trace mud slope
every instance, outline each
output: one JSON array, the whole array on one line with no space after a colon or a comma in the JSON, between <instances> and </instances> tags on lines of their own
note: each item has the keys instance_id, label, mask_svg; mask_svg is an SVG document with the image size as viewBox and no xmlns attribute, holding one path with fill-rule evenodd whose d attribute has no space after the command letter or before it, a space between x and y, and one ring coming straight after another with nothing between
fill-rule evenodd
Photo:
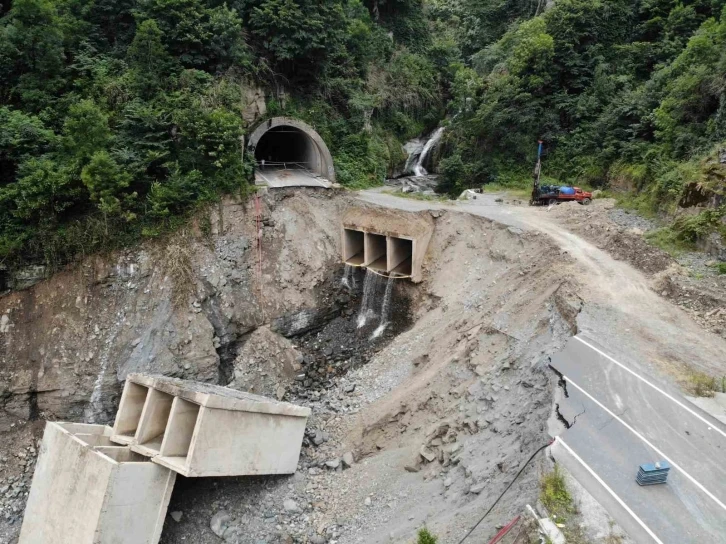
<instances>
[{"instance_id":1,"label":"mud slope","mask_svg":"<svg viewBox=\"0 0 726 544\"><path fill-rule=\"evenodd\" d=\"M208 521L220 512L232 528L229 542L323 542L326 537L342 543L407 542L424 523L440 536L442 543L456 542L506 485L529 455L548 441L546 424L551 411L551 375L547 369L547 354L561 347L571 334L581 305L574 286L562 280L558 271L563 261L545 237L516 231L467 214L435 212L436 229L426 262L425 283L419 286L402 285L414 301L413 325L378 353L370 363L346 374L315 403L300 471L293 478L250 480L181 481L169 509L184 512L181 522L167 521L162 542L217 543ZM482 539L538 498L538 471L536 466L528 470L477 533ZM345 471L341 459L349 451L357 462Z\"/></svg>"},{"instance_id":2,"label":"mud slope","mask_svg":"<svg viewBox=\"0 0 726 544\"><path fill-rule=\"evenodd\" d=\"M258 217L255 202L227 200L200 216L196 224L169 239L147 243L134 250L90 258L29 289L0 297L0 510L0 542L11 542L19 527L44 419L107 422L115 415L122 381L128 372L141 371L226 384L236 379L234 372L237 352L259 327L269 325L272 320L316 306L320 289L338 265L339 219L349 199L329 191L283 190L265 195L260 202L261 254L257 250L256 237ZM272 334L273 350L267 355L289 375L297 363L294 351L285 338ZM251 345L266 337L264 330L258 331Z\"/></svg>"}]
</instances>

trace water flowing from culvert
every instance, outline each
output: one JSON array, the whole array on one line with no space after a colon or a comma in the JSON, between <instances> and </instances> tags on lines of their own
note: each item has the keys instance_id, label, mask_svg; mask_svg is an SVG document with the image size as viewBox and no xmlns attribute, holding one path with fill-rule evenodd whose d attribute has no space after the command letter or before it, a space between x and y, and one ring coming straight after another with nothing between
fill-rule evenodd
<instances>
[{"instance_id":1,"label":"water flowing from culvert","mask_svg":"<svg viewBox=\"0 0 726 544\"><path fill-rule=\"evenodd\" d=\"M371 336L371 339L375 339L381 336L388 326L389 324L390 310L390 306L392 295L394 278L389 276L386 286L380 314L380 324L374 331Z\"/></svg>"},{"instance_id":2,"label":"water flowing from culvert","mask_svg":"<svg viewBox=\"0 0 726 544\"><path fill-rule=\"evenodd\" d=\"M368 319L375 316L374 305L376 297L376 293L382 280L382 276L367 269L364 281L363 292L363 297L359 314L357 320L357 326L359 329L365 326Z\"/></svg>"},{"instance_id":3,"label":"water flowing from culvert","mask_svg":"<svg viewBox=\"0 0 726 544\"><path fill-rule=\"evenodd\" d=\"M428 175L428 173L424 167L426 159L433 148L440 140L445 129L444 127L438 127L429 140L426 143L420 155L417 164L413 167L414 175L420 177Z\"/></svg>"},{"instance_id":4,"label":"water flowing from culvert","mask_svg":"<svg viewBox=\"0 0 726 544\"><path fill-rule=\"evenodd\" d=\"M346 263L341 281L342 285L346 287L350 291L355 290L356 286L355 271L355 267L347 264Z\"/></svg>"}]
</instances>

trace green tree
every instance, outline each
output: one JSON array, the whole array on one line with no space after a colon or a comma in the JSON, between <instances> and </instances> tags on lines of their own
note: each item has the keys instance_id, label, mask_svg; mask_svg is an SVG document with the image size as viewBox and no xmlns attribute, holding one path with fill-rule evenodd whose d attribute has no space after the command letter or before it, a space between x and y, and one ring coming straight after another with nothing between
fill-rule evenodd
<instances>
[{"instance_id":1,"label":"green tree","mask_svg":"<svg viewBox=\"0 0 726 544\"><path fill-rule=\"evenodd\" d=\"M335 49L342 40L345 26L344 11L340 0L335 0L328 2L318 2L311 0L263 0L252 8L249 17L249 26L252 35L274 65L292 75L306 75L317 73L327 57L327 52Z\"/></svg>"},{"instance_id":2,"label":"green tree","mask_svg":"<svg viewBox=\"0 0 726 544\"><path fill-rule=\"evenodd\" d=\"M0 86L3 90L2 95L8 96L12 90L16 91L33 111L39 111L52 100L51 95L62 83L59 79L64 68L65 56L63 45L64 38L61 28L61 22L55 4L52 0L16 0L12 5L12 9L0 22Z\"/></svg>"},{"instance_id":3,"label":"green tree","mask_svg":"<svg viewBox=\"0 0 726 544\"><path fill-rule=\"evenodd\" d=\"M0 107L0 186L13 181L19 164L24 160L34 155L46 153L53 145L56 139L55 134L44 126L43 122L37 117L6 107Z\"/></svg>"},{"instance_id":4,"label":"green tree","mask_svg":"<svg viewBox=\"0 0 726 544\"><path fill-rule=\"evenodd\" d=\"M132 180L132 176L126 172L122 168L106 150L95 152L86 166L82 169L81 178L89 192L92 200L96 202L99 208L105 216L114 215L123 215L128 221L135 218L135 214L123 209L138 195L134 193L123 193L128 188Z\"/></svg>"},{"instance_id":5,"label":"green tree","mask_svg":"<svg viewBox=\"0 0 726 544\"><path fill-rule=\"evenodd\" d=\"M131 78L140 95L147 97L152 95L159 91L169 79L169 74L173 67L173 62L162 41L162 32L155 20L151 19L140 22L133 40L126 53L127 61L131 69Z\"/></svg>"},{"instance_id":6,"label":"green tree","mask_svg":"<svg viewBox=\"0 0 726 544\"><path fill-rule=\"evenodd\" d=\"M96 152L103 149L110 143L112 134L108 124L108 118L93 100L85 99L71 106L63 126L63 135L62 140L64 149L70 156L79 161L86 162Z\"/></svg>"}]
</instances>

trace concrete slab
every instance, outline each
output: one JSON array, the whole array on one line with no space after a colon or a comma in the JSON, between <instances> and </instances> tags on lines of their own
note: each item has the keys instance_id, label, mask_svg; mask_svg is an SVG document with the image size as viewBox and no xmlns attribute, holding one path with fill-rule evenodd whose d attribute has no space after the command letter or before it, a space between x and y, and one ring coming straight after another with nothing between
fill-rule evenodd
<instances>
[{"instance_id":1,"label":"concrete slab","mask_svg":"<svg viewBox=\"0 0 726 544\"><path fill-rule=\"evenodd\" d=\"M255 173L255 184L265 186L272 188L295 187L307 187L332 188L332 183L328 180L305 169L277 167L258 167Z\"/></svg>"},{"instance_id":2,"label":"concrete slab","mask_svg":"<svg viewBox=\"0 0 726 544\"><path fill-rule=\"evenodd\" d=\"M111 438L114 443L130 445L132 451L151 458L153 462L189 477L288 474L294 473L297 467L305 428L310 409L219 386L170 378L131 374L127 379Z\"/></svg>"},{"instance_id":3,"label":"concrete slab","mask_svg":"<svg viewBox=\"0 0 726 544\"><path fill-rule=\"evenodd\" d=\"M379 273L390 276L408 278L417 283L423 280L422 268L428 246L433 233L434 223L430 214L405 212L396 210L365 208L355 208L347 211L342 221L341 236L341 252L343 261L349 265L369 268Z\"/></svg>"},{"instance_id":4,"label":"concrete slab","mask_svg":"<svg viewBox=\"0 0 726 544\"><path fill-rule=\"evenodd\" d=\"M109 438L113 430L106 426L47 422L21 529L19 544L158 544L175 479L176 473L156 464L124 447L112 444Z\"/></svg>"}]
</instances>

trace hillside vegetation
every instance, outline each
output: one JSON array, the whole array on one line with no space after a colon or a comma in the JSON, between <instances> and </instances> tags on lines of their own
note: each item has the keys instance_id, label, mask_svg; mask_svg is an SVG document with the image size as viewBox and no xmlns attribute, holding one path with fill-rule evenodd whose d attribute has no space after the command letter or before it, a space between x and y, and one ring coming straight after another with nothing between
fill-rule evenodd
<instances>
[{"instance_id":1,"label":"hillside vegetation","mask_svg":"<svg viewBox=\"0 0 726 544\"><path fill-rule=\"evenodd\" d=\"M450 125L442 147L441 190L453 194L471 186L528 184L539 139L545 143L545 174L558 181L596 187L615 187L635 195L628 202L646 212L672 212L681 199L700 194L715 203L703 214L679 220L677 236L690 241L723 227L724 206L719 206L726 175L718 150L726 141L726 0L228 0L13 0L0 7L0 267L37 263L58 266L79 255L161 233L186 219L190 211L224 193L248 192L253 163L241 150L241 139L253 128L243 114L248 90L263 87L267 97L267 115L293 115L311 123L331 146L339 181L352 188L379 183L405 159L400 144L443 123Z\"/></svg>"},{"instance_id":2,"label":"hillside vegetation","mask_svg":"<svg viewBox=\"0 0 726 544\"><path fill-rule=\"evenodd\" d=\"M15 0L3 4L0 22L0 265L34 262L57 266L80 254L129 242L143 235L153 236L179 222L189 210L224 193L248 191L252 159L242 157L240 138L251 129L242 117L244 90L260 85L268 91L268 114L291 114L311 122L331 145L341 182L352 186L382 181L391 161L401 160L401 141L436 125L443 114L441 76L450 62L447 49L430 36L421 3L414 0L325 0L36 0Z\"/></svg>"},{"instance_id":3,"label":"hillside vegetation","mask_svg":"<svg viewBox=\"0 0 726 544\"><path fill-rule=\"evenodd\" d=\"M690 183L723 196L726 174L717 150L726 142L726 2L722 0L560 0L547 3L527 0L459 0L437 4L436 15L455 29L465 60L453 74L451 112L460 114L453 119L449 140L449 158L443 163L444 187L454 194L465 187L497 181L504 184L528 181L534 163L538 138L545 142L545 174L560 181L595 187L611 186L638 193L639 197L631 202L645 211L672 211ZM723 208L695 221L714 229L725 212Z\"/></svg>"}]
</instances>

